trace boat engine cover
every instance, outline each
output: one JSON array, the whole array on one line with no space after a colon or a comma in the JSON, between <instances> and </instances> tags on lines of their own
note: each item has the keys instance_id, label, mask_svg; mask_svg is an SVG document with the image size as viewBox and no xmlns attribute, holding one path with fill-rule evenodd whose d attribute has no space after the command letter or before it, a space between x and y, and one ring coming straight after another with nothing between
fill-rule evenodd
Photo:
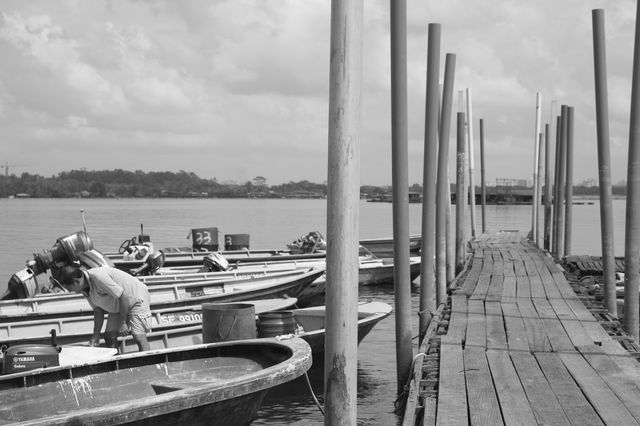
<instances>
[{"instance_id":1,"label":"boat engine cover","mask_svg":"<svg viewBox=\"0 0 640 426\"><path fill-rule=\"evenodd\" d=\"M45 367L59 366L59 356L60 348L55 346L47 345L18 345L7 348L4 354L3 370L3 374L17 373Z\"/></svg>"}]
</instances>

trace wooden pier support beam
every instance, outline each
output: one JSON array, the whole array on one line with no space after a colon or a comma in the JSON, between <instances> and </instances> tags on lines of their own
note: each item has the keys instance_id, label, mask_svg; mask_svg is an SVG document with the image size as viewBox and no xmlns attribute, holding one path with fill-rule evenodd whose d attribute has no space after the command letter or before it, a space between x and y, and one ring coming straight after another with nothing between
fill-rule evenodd
<instances>
[{"instance_id":1,"label":"wooden pier support beam","mask_svg":"<svg viewBox=\"0 0 640 426\"><path fill-rule=\"evenodd\" d=\"M482 231L483 235L486 231L486 195L485 172L485 150L484 127L484 119L479 119L480 145L481 172L481 199Z\"/></svg>"},{"instance_id":2,"label":"wooden pier support beam","mask_svg":"<svg viewBox=\"0 0 640 426\"><path fill-rule=\"evenodd\" d=\"M357 419L357 340L359 206L361 86L362 74L363 0L349 2L331 1L330 77L328 143L327 254L327 280L326 299L327 303L324 376L325 390L325 425L355 424Z\"/></svg>"},{"instance_id":3,"label":"wooden pier support beam","mask_svg":"<svg viewBox=\"0 0 640 426\"><path fill-rule=\"evenodd\" d=\"M595 87L598 151L599 186L600 202L601 236L603 275L605 285L604 296L605 302L608 312L612 315L617 316L615 269L615 251L614 246L612 192L609 129L609 125L605 34L604 9L593 9L592 16L594 53Z\"/></svg>"},{"instance_id":4,"label":"wooden pier support beam","mask_svg":"<svg viewBox=\"0 0 640 426\"><path fill-rule=\"evenodd\" d=\"M630 116L630 127L628 159L626 212L625 241L625 282L624 305L624 323L627 332L637 341L639 337L639 309L640 255L640 2L637 3L635 35Z\"/></svg>"},{"instance_id":5,"label":"wooden pier support beam","mask_svg":"<svg viewBox=\"0 0 640 426\"><path fill-rule=\"evenodd\" d=\"M533 174L533 188L532 217L532 240L536 246L539 246L538 233L539 187L538 183L539 177L538 172L539 154L539 138L541 122L542 95L539 91L536 96L536 111L535 126L534 149Z\"/></svg>"},{"instance_id":6,"label":"wooden pier support beam","mask_svg":"<svg viewBox=\"0 0 640 426\"><path fill-rule=\"evenodd\" d=\"M572 220L573 183L573 163L574 141L574 106L568 106L567 110L566 141L565 154L566 162L565 200L565 221L564 244L564 257L568 256L572 254Z\"/></svg>"},{"instance_id":7,"label":"wooden pier support beam","mask_svg":"<svg viewBox=\"0 0 640 426\"><path fill-rule=\"evenodd\" d=\"M465 135L465 117L463 112L457 112L457 165L456 196L456 271L458 272L463 268L466 256L465 223L466 194L464 189L466 158Z\"/></svg>"},{"instance_id":8,"label":"wooden pier support beam","mask_svg":"<svg viewBox=\"0 0 640 426\"><path fill-rule=\"evenodd\" d=\"M472 239L476 239L476 231L475 208L476 204L475 199L475 184L474 145L473 122L472 99L471 89L467 88L466 93L467 131L467 150L468 154L467 156L469 168L469 212L470 210L471 235Z\"/></svg>"},{"instance_id":9,"label":"wooden pier support beam","mask_svg":"<svg viewBox=\"0 0 640 426\"><path fill-rule=\"evenodd\" d=\"M551 204L551 190L552 186L550 174L550 147L551 143L550 130L550 125L546 123L545 128L545 172L544 215L544 227L543 246L547 251L551 251L551 221L552 223L551 215L552 211Z\"/></svg>"},{"instance_id":10,"label":"wooden pier support beam","mask_svg":"<svg viewBox=\"0 0 640 426\"><path fill-rule=\"evenodd\" d=\"M431 317L431 313L435 312L436 304L434 258L435 254L436 189L439 121L438 117L439 105L439 89L438 85L440 62L440 24L432 23L428 25L428 39L425 120L423 179L422 243L421 258L419 331L421 336L426 331Z\"/></svg>"},{"instance_id":11,"label":"wooden pier support beam","mask_svg":"<svg viewBox=\"0 0 640 426\"><path fill-rule=\"evenodd\" d=\"M408 129L407 106L407 31L406 0L398 0L390 3L391 80L391 113L392 153L393 216L395 308L396 330L396 360L398 393L402 392L404 385L409 377L413 358L411 316L411 290L409 240L408 167Z\"/></svg>"},{"instance_id":12,"label":"wooden pier support beam","mask_svg":"<svg viewBox=\"0 0 640 426\"><path fill-rule=\"evenodd\" d=\"M450 203L448 172L448 166L452 109L452 103L456 55L447 52L445 60L443 95L439 132L436 203L436 224L435 228L436 242L435 258L436 262L436 305L446 301L447 271L447 215L450 215Z\"/></svg>"}]
</instances>

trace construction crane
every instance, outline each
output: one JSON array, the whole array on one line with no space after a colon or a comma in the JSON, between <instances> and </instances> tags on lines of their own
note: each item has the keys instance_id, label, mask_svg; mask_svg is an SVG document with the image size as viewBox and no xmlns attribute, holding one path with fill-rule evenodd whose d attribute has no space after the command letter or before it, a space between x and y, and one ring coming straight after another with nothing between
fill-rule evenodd
<instances>
[{"instance_id":1,"label":"construction crane","mask_svg":"<svg viewBox=\"0 0 640 426\"><path fill-rule=\"evenodd\" d=\"M6 164L0 165L0 168L4 168L5 172L5 176L6 178L9 174L9 168L12 167L25 167L24 165L20 165L10 164L7 162L4 163Z\"/></svg>"}]
</instances>

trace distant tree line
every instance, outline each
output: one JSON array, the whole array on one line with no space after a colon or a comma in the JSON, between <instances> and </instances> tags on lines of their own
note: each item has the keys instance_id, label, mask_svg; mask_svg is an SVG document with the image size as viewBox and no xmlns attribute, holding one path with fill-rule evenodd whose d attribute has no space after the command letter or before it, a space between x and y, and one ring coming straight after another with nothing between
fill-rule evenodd
<instances>
[{"instance_id":1,"label":"distant tree line","mask_svg":"<svg viewBox=\"0 0 640 426\"><path fill-rule=\"evenodd\" d=\"M244 183L222 183L215 179L202 179L194 173L185 171L173 172L160 172L126 171L121 169L94 171L81 169L62 172L49 178L35 174L23 173L19 176L13 175L0 175L0 197L5 198L11 196L27 196L41 198L87 197L97 198L120 197L124 198L137 197L150 197L154 198L167 197L181 198L186 197L211 198L327 198L327 183L313 183L306 180L269 186L266 179L260 175ZM392 192L391 186L378 186L364 185L359 189L362 196L368 198L380 197ZM579 186L574 186L574 196L599 196L598 186ZM626 186L613 186L613 195L626 196ZM408 188L410 192L422 193L422 185L414 184ZM451 189L455 192L455 183Z\"/></svg>"}]
</instances>

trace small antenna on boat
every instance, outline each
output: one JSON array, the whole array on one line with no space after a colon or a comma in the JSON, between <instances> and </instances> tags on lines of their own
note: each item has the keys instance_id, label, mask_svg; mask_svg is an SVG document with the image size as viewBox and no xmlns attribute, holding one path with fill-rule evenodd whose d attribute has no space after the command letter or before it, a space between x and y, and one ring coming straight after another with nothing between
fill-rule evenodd
<instances>
[{"instance_id":1,"label":"small antenna on boat","mask_svg":"<svg viewBox=\"0 0 640 426\"><path fill-rule=\"evenodd\" d=\"M83 225L83 229L86 235L87 232L86 227L86 223L85 218L84 211L85 210L81 209L81 213Z\"/></svg>"}]
</instances>

